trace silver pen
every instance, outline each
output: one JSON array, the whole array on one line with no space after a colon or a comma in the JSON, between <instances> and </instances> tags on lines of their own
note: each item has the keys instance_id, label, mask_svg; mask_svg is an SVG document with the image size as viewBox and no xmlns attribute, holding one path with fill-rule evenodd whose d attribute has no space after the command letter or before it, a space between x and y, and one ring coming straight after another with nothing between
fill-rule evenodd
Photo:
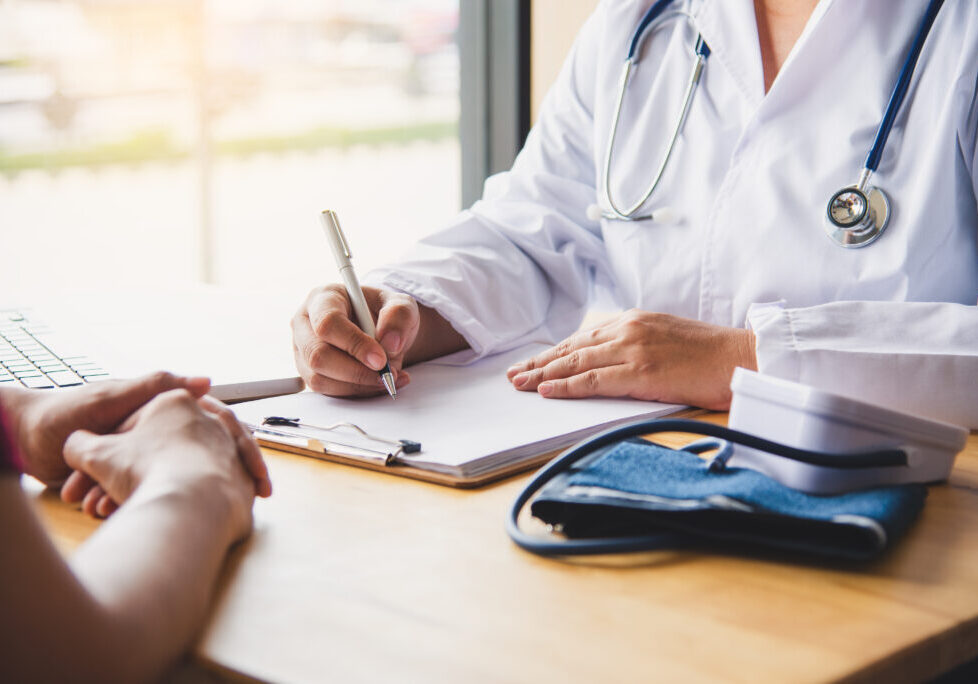
<instances>
[{"instance_id":1,"label":"silver pen","mask_svg":"<svg viewBox=\"0 0 978 684\"><path fill-rule=\"evenodd\" d=\"M370 337L376 338L376 328L371 314L351 261L352 254L347 241L340 227L338 219L334 211L326 210L321 213L322 225L351 302L359 327ZM392 398L396 398L397 394L393 375L388 362L379 372L383 383L389 394Z\"/></svg>"}]
</instances>

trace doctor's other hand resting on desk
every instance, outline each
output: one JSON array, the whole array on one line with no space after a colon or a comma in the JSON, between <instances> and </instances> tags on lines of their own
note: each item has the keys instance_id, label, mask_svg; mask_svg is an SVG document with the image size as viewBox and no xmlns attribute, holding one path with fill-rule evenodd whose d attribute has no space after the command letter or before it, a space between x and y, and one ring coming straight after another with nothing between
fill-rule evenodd
<instances>
[{"instance_id":1,"label":"doctor's other hand resting on desk","mask_svg":"<svg viewBox=\"0 0 978 684\"><path fill-rule=\"evenodd\" d=\"M385 335L410 329L392 348L399 365L462 349L452 360L461 363L534 342L560 345L510 371L511 381L549 397L624 394L724 408L730 371L736 365L932 418L978 428L978 30L978 2L930 0L925 2L777 0L602 0L579 34L512 169L487 179L482 198L443 229L422 240L397 263L365 275L381 326L379 346L358 337L343 324L348 306L342 298L311 298L296 326L297 358L313 389L338 395L377 391L368 352L382 352ZM597 303L631 312L594 331L575 334L588 310ZM413 317L410 327L393 324L395 309Z\"/></svg>"},{"instance_id":2,"label":"doctor's other hand resting on desk","mask_svg":"<svg viewBox=\"0 0 978 684\"><path fill-rule=\"evenodd\" d=\"M730 382L734 369L739 366L756 370L753 334L748 330L725 327L665 314L654 313L633 309L593 328L576 333L550 349L509 369L506 375L518 390L535 391L547 398L582 398L592 396L623 397L692 405L713 410L728 410L731 401Z\"/></svg>"}]
</instances>

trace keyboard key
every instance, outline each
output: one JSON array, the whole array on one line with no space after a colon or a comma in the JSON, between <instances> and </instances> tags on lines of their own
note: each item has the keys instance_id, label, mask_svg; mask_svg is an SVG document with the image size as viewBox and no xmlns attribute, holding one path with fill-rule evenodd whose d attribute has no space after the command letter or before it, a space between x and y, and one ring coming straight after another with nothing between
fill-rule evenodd
<instances>
[{"instance_id":1,"label":"keyboard key","mask_svg":"<svg viewBox=\"0 0 978 684\"><path fill-rule=\"evenodd\" d=\"M45 389L54 387L52 381L42 376L32 377L20 378L21 381L26 387L34 389Z\"/></svg>"},{"instance_id":2,"label":"keyboard key","mask_svg":"<svg viewBox=\"0 0 978 684\"><path fill-rule=\"evenodd\" d=\"M7 376L7 377L0 378L0 386L6 386L12 383L16 383L19 384L15 378Z\"/></svg>"},{"instance_id":3,"label":"keyboard key","mask_svg":"<svg viewBox=\"0 0 978 684\"><path fill-rule=\"evenodd\" d=\"M94 364L75 365L71 363L70 368L83 377L92 374L102 374L107 372L104 369Z\"/></svg>"},{"instance_id":4,"label":"keyboard key","mask_svg":"<svg viewBox=\"0 0 978 684\"><path fill-rule=\"evenodd\" d=\"M27 345L27 346L18 347L17 351L18 351L25 356L36 353L42 353L47 351L41 347L37 346L31 346Z\"/></svg>"},{"instance_id":5,"label":"keyboard key","mask_svg":"<svg viewBox=\"0 0 978 684\"><path fill-rule=\"evenodd\" d=\"M63 371L61 372L48 372L47 375L50 380L60 387L68 387L83 384L83 380L79 376L72 372L68 371Z\"/></svg>"},{"instance_id":6,"label":"keyboard key","mask_svg":"<svg viewBox=\"0 0 978 684\"><path fill-rule=\"evenodd\" d=\"M70 370L68 366L57 360L46 362L40 362L35 365L46 373L54 372L69 371Z\"/></svg>"},{"instance_id":7,"label":"keyboard key","mask_svg":"<svg viewBox=\"0 0 978 684\"><path fill-rule=\"evenodd\" d=\"M31 336L24 334L11 334L4 337L13 347L20 348L31 345L37 346L37 341Z\"/></svg>"},{"instance_id":8,"label":"keyboard key","mask_svg":"<svg viewBox=\"0 0 978 684\"><path fill-rule=\"evenodd\" d=\"M18 370L13 371L13 375L19 379L23 380L24 378L31 377L38 377L42 375L40 371L34 368Z\"/></svg>"},{"instance_id":9,"label":"keyboard key","mask_svg":"<svg viewBox=\"0 0 978 684\"><path fill-rule=\"evenodd\" d=\"M38 365L43 362L48 362L57 361L56 357L45 351L41 351L37 352L31 352L24 355L31 361L34 365Z\"/></svg>"},{"instance_id":10,"label":"keyboard key","mask_svg":"<svg viewBox=\"0 0 978 684\"><path fill-rule=\"evenodd\" d=\"M21 371L26 370L35 370L35 367L30 363L24 360L20 361L17 361L5 363L3 364L8 371L13 372Z\"/></svg>"},{"instance_id":11,"label":"keyboard key","mask_svg":"<svg viewBox=\"0 0 978 684\"><path fill-rule=\"evenodd\" d=\"M85 381L89 381L96 378L108 378L109 374L106 370L98 369L97 370L85 371L81 371L78 373Z\"/></svg>"},{"instance_id":12,"label":"keyboard key","mask_svg":"<svg viewBox=\"0 0 978 684\"><path fill-rule=\"evenodd\" d=\"M22 355L23 351L15 347L11 347L11 348L4 351L5 354L18 354Z\"/></svg>"},{"instance_id":13,"label":"keyboard key","mask_svg":"<svg viewBox=\"0 0 978 684\"><path fill-rule=\"evenodd\" d=\"M26 353L36 355L44 355L53 356L51 352L44 348L38 345L32 345L32 348L26 350Z\"/></svg>"}]
</instances>

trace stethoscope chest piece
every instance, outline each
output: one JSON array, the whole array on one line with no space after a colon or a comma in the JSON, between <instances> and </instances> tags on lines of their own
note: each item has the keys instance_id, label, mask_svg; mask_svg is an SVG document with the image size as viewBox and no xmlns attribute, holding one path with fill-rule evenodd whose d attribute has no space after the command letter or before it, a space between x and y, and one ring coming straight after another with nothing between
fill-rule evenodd
<instances>
[{"instance_id":1,"label":"stethoscope chest piece","mask_svg":"<svg viewBox=\"0 0 978 684\"><path fill-rule=\"evenodd\" d=\"M885 229L889 219L890 207L885 194L878 187L870 187L866 192L858 186L850 186L840 190L833 195L828 204L827 211L828 224L825 231L835 243L844 248L857 248L867 246L880 237Z\"/></svg>"}]
</instances>

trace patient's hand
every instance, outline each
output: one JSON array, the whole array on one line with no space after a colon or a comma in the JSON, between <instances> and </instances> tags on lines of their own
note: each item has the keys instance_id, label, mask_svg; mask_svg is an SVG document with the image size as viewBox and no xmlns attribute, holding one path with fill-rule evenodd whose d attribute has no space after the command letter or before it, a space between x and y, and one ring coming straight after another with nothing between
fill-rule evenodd
<instances>
[{"instance_id":1,"label":"patient's hand","mask_svg":"<svg viewBox=\"0 0 978 684\"><path fill-rule=\"evenodd\" d=\"M157 396L125 422L120 432L103 436L83 429L72 433L64 447L65 461L79 473L71 477L78 478L83 474L99 484L85 499L105 496L120 504L134 496L175 498L184 506L202 506L202 514L213 513L215 504L226 517L228 541L246 536L251 527L251 507L256 492L268 495L271 489L266 469L257 446L227 408L209 397L199 400L188 390L174 390ZM70 480L65 489L74 485Z\"/></svg>"},{"instance_id":2,"label":"patient's hand","mask_svg":"<svg viewBox=\"0 0 978 684\"><path fill-rule=\"evenodd\" d=\"M227 406L210 396L205 396L197 399L198 408L219 421L236 442L239 459L253 481L254 491L258 496L269 497L273 491L267 468L258 446ZM115 511L122 500L111 496L105 488L89 474L80 470L74 470L61 489L61 498L68 503L82 503L83 511L95 517L107 517ZM130 416L119 428L119 434L131 431L148 420L159 420L145 417L148 407Z\"/></svg>"},{"instance_id":3,"label":"patient's hand","mask_svg":"<svg viewBox=\"0 0 978 684\"><path fill-rule=\"evenodd\" d=\"M184 389L196 397L202 397L210 387L207 378L186 378L160 372L139 379L106 381L77 388L54 391L47 390L5 389L2 395L5 411L11 422L12 433L15 437L26 472L49 486L57 486L63 483L72 471L63 458L63 446L69 435L76 430L82 429L101 434L114 431L134 412L161 393L180 388Z\"/></svg>"}]
</instances>

